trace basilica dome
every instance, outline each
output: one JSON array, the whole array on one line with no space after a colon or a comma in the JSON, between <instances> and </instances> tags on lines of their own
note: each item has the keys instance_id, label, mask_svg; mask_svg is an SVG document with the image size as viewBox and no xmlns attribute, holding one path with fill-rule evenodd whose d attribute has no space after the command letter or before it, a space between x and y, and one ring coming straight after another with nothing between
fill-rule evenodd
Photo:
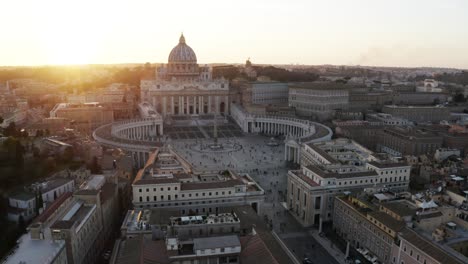
<instances>
[{"instance_id":1,"label":"basilica dome","mask_svg":"<svg viewBox=\"0 0 468 264\"><path fill-rule=\"evenodd\" d=\"M196 63L197 61L195 53L192 48L187 45L184 38L183 34L182 34L179 40L179 44L173 48L169 55L168 62L171 63Z\"/></svg>"}]
</instances>

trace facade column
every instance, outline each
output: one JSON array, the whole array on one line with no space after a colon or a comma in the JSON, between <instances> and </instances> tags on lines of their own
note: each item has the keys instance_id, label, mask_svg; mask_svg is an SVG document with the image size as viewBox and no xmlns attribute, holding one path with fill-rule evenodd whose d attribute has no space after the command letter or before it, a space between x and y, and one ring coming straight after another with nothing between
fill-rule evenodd
<instances>
[{"instance_id":1,"label":"facade column","mask_svg":"<svg viewBox=\"0 0 468 264\"><path fill-rule=\"evenodd\" d=\"M228 114L231 112L229 110L230 108L229 96L225 96L225 113Z\"/></svg>"},{"instance_id":2,"label":"facade column","mask_svg":"<svg viewBox=\"0 0 468 264\"><path fill-rule=\"evenodd\" d=\"M203 114L204 108L204 96L200 96L200 114Z\"/></svg>"},{"instance_id":3,"label":"facade column","mask_svg":"<svg viewBox=\"0 0 468 264\"><path fill-rule=\"evenodd\" d=\"M199 114L202 114L203 112L203 96L199 96L198 99L198 104Z\"/></svg>"},{"instance_id":4,"label":"facade column","mask_svg":"<svg viewBox=\"0 0 468 264\"><path fill-rule=\"evenodd\" d=\"M167 104L166 99L167 101L166 97L163 97L163 108L162 113L163 111L163 116L167 115L166 114Z\"/></svg>"},{"instance_id":5,"label":"facade column","mask_svg":"<svg viewBox=\"0 0 468 264\"><path fill-rule=\"evenodd\" d=\"M215 102L216 106L215 104L216 113L219 114L220 111L219 106L219 96L215 96Z\"/></svg>"},{"instance_id":6,"label":"facade column","mask_svg":"<svg viewBox=\"0 0 468 264\"><path fill-rule=\"evenodd\" d=\"M179 106L179 110L180 114L184 115L185 113L185 107L184 96L180 96L181 101L181 105Z\"/></svg>"},{"instance_id":7,"label":"facade column","mask_svg":"<svg viewBox=\"0 0 468 264\"><path fill-rule=\"evenodd\" d=\"M174 96L171 96L171 114L174 115L174 108L175 110L174 101Z\"/></svg>"},{"instance_id":8,"label":"facade column","mask_svg":"<svg viewBox=\"0 0 468 264\"><path fill-rule=\"evenodd\" d=\"M210 113L212 113L211 106L212 97L210 96L208 96L208 113L212 114Z\"/></svg>"}]
</instances>

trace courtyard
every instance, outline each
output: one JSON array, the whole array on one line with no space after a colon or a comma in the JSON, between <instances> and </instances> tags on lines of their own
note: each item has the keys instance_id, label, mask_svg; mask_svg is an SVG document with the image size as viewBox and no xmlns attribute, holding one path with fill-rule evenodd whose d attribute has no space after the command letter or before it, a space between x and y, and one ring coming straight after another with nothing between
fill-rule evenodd
<instances>
[{"instance_id":1,"label":"courtyard","mask_svg":"<svg viewBox=\"0 0 468 264\"><path fill-rule=\"evenodd\" d=\"M287 174L290 164L284 160L284 145L280 139L276 140L281 143L276 146L269 144L272 138L259 135L244 135L239 137L219 138L218 142L222 145L239 144L240 148L236 150L205 152L200 152L191 147L195 144L207 145L213 143L213 139L201 138L178 140L170 139L168 143L184 158L192 164L195 170L208 171L224 170L229 169L238 172L249 173L265 191L265 200L261 209L260 215L264 220L278 235L290 250L300 261L305 257L314 259L314 263L338 263L313 236L318 231L310 228L303 228L289 213L283 204L287 183Z\"/></svg>"}]
</instances>

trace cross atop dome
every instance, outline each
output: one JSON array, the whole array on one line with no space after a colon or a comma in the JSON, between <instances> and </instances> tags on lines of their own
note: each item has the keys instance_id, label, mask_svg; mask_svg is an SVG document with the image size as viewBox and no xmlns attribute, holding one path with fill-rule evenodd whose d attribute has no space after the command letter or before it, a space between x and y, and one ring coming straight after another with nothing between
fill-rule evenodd
<instances>
[{"instance_id":1,"label":"cross atop dome","mask_svg":"<svg viewBox=\"0 0 468 264\"><path fill-rule=\"evenodd\" d=\"M181 35L179 39L179 43L181 44L185 44L186 42L185 43L185 38L182 32Z\"/></svg>"}]
</instances>

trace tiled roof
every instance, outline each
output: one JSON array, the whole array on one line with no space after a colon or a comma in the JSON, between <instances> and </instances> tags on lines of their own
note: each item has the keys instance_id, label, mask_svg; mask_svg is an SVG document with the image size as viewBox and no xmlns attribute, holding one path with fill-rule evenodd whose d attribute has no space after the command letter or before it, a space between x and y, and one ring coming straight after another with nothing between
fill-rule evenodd
<instances>
[{"instance_id":1,"label":"tiled roof","mask_svg":"<svg viewBox=\"0 0 468 264\"><path fill-rule=\"evenodd\" d=\"M273 256L271 252L270 252L265 244L262 240L258 234L253 236L245 236L240 238L241 244L242 249L240 257L241 263L250 264L278 264L277 260Z\"/></svg>"},{"instance_id":2,"label":"tiled roof","mask_svg":"<svg viewBox=\"0 0 468 264\"><path fill-rule=\"evenodd\" d=\"M395 219L389 215L383 212L379 212L373 211L374 212L369 212L368 214L389 228L396 232L397 232L401 230L405 227L405 223L403 221L399 221Z\"/></svg>"},{"instance_id":3,"label":"tiled roof","mask_svg":"<svg viewBox=\"0 0 468 264\"><path fill-rule=\"evenodd\" d=\"M59 220L61 221L57 221L49 228L54 229L69 229L74 225L75 221L71 221Z\"/></svg>"},{"instance_id":4,"label":"tiled roof","mask_svg":"<svg viewBox=\"0 0 468 264\"><path fill-rule=\"evenodd\" d=\"M441 263L446 264L462 264L462 262L451 256L445 252L445 251L434 244L423 238L415 232L407 228L402 231L401 237L405 240L419 249L423 251L430 256Z\"/></svg>"},{"instance_id":5,"label":"tiled roof","mask_svg":"<svg viewBox=\"0 0 468 264\"><path fill-rule=\"evenodd\" d=\"M42 223L46 221L60 206L60 205L73 195L72 194L71 192L66 192L61 195L44 210L34 221L35 223L40 222Z\"/></svg>"}]
</instances>

